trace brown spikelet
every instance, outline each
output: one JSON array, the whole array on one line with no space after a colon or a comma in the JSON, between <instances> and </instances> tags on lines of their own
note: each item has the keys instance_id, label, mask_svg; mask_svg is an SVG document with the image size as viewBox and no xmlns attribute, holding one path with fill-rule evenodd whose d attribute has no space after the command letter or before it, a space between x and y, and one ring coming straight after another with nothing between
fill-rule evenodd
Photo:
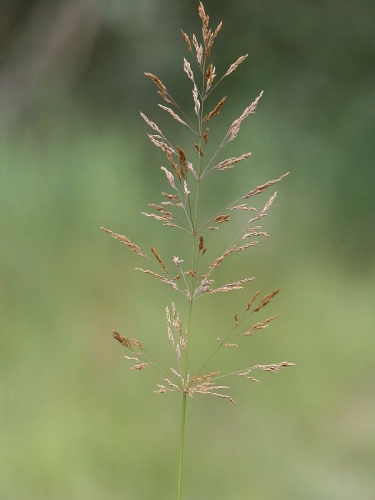
<instances>
[{"instance_id":1,"label":"brown spikelet","mask_svg":"<svg viewBox=\"0 0 375 500\"><path fill-rule=\"evenodd\" d=\"M191 53L192 51L192 49L190 40L187 34L181 29L181 33L184 40L185 41L188 48Z\"/></svg>"},{"instance_id":2,"label":"brown spikelet","mask_svg":"<svg viewBox=\"0 0 375 500\"><path fill-rule=\"evenodd\" d=\"M252 211L256 211L257 210L253 207L248 207L248 205L246 204L239 204L241 205L237 205L230 208L232 210Z\"/></svg>"},{"instance_id":3,"label":"brown spikelet","mask_svg":"<svg viewBox=\"0 0 375 500\"><path fill-rule=\"evenodd\" d=\"M172 213L164 209L164 207L157 205L153 203L149 203L148 205L156 210L161 212L166 218L173 219L173 217Z\"/></svg>"},{"instance_id":4,"label":"brown spikelet","mask_svg":"<svg viewBox=\"0 0 375 500\"><path fill-rule=\"evenodd\" d=\"M232 157L222 161L214 167L215 169L220 170L225 170L231 168L237 163L246 159L250 156L251 156L251 152L242 155L238 157Z\"/></svg>"},{"instance_id":5,"label":"brown spikelet","mask_svg":"<svg viewBox=\"0 0 375 500\"><path fill-rule=\"evenodd\" d=\"M162 92L167 94L167 90L165 86L157 76L151 73L147 72L143 73L152 80L158 88Z\"/></svg>"},{"instance_id":6,"label":"brown spikelet","mask_svg":"<svg viewBox=\"0 0 375 500\"><path fill-rule=\"evenodd\" d=\"M227 76L237 69L237 68L248 56L248 54L247 54L238 58L228 69L224 75L223 78Z\"/></svg>"},{"instance_id":7,"label":"brown spikelet","mask_svg":"<svg viewBox=\"0 0 375 500\"><path fill-rule=\"evenodd\" d=\"M209 43L209 39L208 37L206 38L207 42L206 40L205 55L205 61L207 61L209 59L211 51L211 44Z\"/></svg>"},{"instance_id":8,"label":"brown spikelet","mask_svg":"<svg viewBox=\"0 0 375 500\"><path fill-rule=\"evenodd\" d=\"M178 201L179 199L180 198L176 195L163 192L161 194L168 200Z\"/></svg>"},{"instance_id":9,"label":"brown spikelet","mask_svg":"<svg viewBox=\"0 0 375 500\"><path fill-rule=\"evenodd\" d=\"M160 148L164 151L168 150L169 151L174 154L174 150L167 144L165 142L162 137L158 134L147 134L150 140L156 147Z\"/></svg>"},{"instance_id":10,"label":"brown spikelet","mask_svg":"<svg viewBox=\"0 0 375 500\"><path fill-rule=\"evenodd\" d=\"M216 376L220 374L220 372L216 371L217 372L212 372L208 374L202 375L197 375L192 377L192 382L200 382L209 380Z\"/></svg>"},{"instance_id":11,"label":"brown spikelet","mask_svg":"<svg viewBox=\"0 0 375 500\"><path fill-rule=\"evenodd\" d=\"M151 244L150 249L152 253L160 264L165 272L168 274L168 270L165 264L157 250L156 250Z\"/></svg>"},{"instance_id":12,"label":"brown spikelet","mask_svg":"<svg viewBox=\"0 0 375 500\"><path fill-rule=\"evenodd\" d=\"M259 293L261 292L257 291L250 300L247 305L246 311L249 311L252 305L256 299L259 295Z\"/></svg>"},{"instance_id":13,"label":"brown spikelet","mask_svg":"<svg viewBox=\"0 0 375 500\"><path fill-rule=\"evenodd\" d=\"M195 277L197 273L195 272L197 271L189 270L184 273L186 276L190 276Z\"/></svg>"},{"instance_id":14,"label":"brown spikelet","mask_svg":"<svg viewBox=\"0 0 375 500\"><path fill-rule=\"evenodd\" d=\"M173 103L173 101L169 95L169 94L165 86L158 77L151 73L145 72L145 75L151 79L154 82L158 89L158 94L168 103Z\"/></svg>"},{"instance_id":15,"label":"brown spikelet","mask_svg":"<svg viewBox=\"0 0 375 500\"><path fill-rule=\"evenodd\" d=\"M206 146L208 143L209 128L206 128L202 136L205 144Z\"/></svg>"},{"instance_id":16,"label":"brown spikelet","mask_svg":"<svg viewBox=\"0 0 375 500\"><path fill-rule=\"evenodd\" d=\"M201 17L203 27L202 29L204 40L206 37L207 31L209 23L209 16L206 14L203 3L201 2L199 3L198 12L200 19Z\"/></svg>"},{"instance_id":17,"label":"brown spikelet","mask_svg":"<svg viewBox=\"0 0 375 500\"><path fill-rule=\"evenodd\" d=\"M204 237L202 236L200 236L199 243L199 248L198 246L199 251L202 251L204 247Z\"/></svg>"},{"instance_id":18,"label":"brown spikelet","mask_svg":"<svg viewBox=\"0 0 375 500\"><path fill-rule=\"evenodd\" d=\"M194 145L197 152L202 158L204 155L203 151L197 143L194 144Z\"/></svg>"},{"instance_id":19,"label":"brown spikelet","mask_svg":"<svg viewBox=\"0 0 375 500\"><path fill-rule=\"evenodd\" d=\"M142 344L139 340L132 338L131 341L132 345L134 345L138 348L142 350L144 349L144 348Z\"/></svg>"},{"instance_id":20,"label":"brown spikelet","mask_svg":"<svg viewBox=\"0 0 375 500\"><path fill-rule=\"evenodd\" d=\"M116 331L113 331L112 333L113 337L125 347L126 347L130 350L134 350L132 348L132 344L130 339L121 335L121 334Z\"/></svg>"},{"instance_id":21,"label":"brown spikelet","mask_svg":"<svg viewBox=\"0 0 375 500\"><path fill-rule=\"evenodd\" d=\"M257 231L250 231L242 236L242 239L257 237L260 237L267 238L271 236L266 232L262 231L255 232Z\"/></svg>"},{"instance_id":22,"label":"brown spikelet","mask_svg":"<svg viewBox=\"0 0 375 500\"><path fill-rule=\"evenodd\" d=\"M239 319L237 314L235 314L234 321L235 321L235 325L238 326L239 324Z\"/></svg>"},{"instance_id":23,"label":"brown spikelet","mask_svg":"<svg viewBox=\"0 0 375 500\"><path fill-rule=\"evenodd\" d=\"M188 392L191 397L196 393L200 394L211 395L226 399L232 403L236 403L229 395L218 392L217 391L225 390L230 388L228 386L220 385L215 385L209 381L205 381L201 383L196 385L194 385L189 387Z\"/></svg>"},{"instance_id":24,"label":"brown spikelet","mask_svg":"<svg viewBox=\"0 0 375 500\"><path fill-rule=\"evenodd\" d=\"M203 122L208 121L212 119L219 114L221 109L224 105L227 99L227 96L224 96L210 113L209 113L203 118Z\"/></svg>"},{"instance_id":25,"label":"brown spikelet","mask_svg":"<svg viewBox=\"0 0 375 500\"><path fill-rule=\"evenodd\" d=\"M101 228L101 229L109 234L115 239L119 240L120 241L129 247L129 248L140 256L144 257L144 254L143 254L138 246L130 241L126 236L116 233L106 228L102 227Z\"/></svg>"},{"instance_id":26,"label":"brown spikelet","mask_svg":"<svg viewBox=\"0 0 375 500\"><path fill-rule=\"evenodd\" d=\"M219 257L209 266L211 270L213 270L217 268L224 260L225 258L235 251L236 247L236 245L234 245L234 246L227 250Z\"/></svg>"},{"instance_id":27,"label":"brown spikelet","mask_svg":"<svg viewBox=\"0 0 375 500\"><path fill-rule=\"evenodd\" d=\"M211 289L209 288L205 290L205 293L214 294L223 292L227 292L231 291L240 290L244 288L242 285L254 279L254 277L249 277L251 278L246 278L235 282L229 283L215 289Z\"/></svg>"},{"instance_id":28,"label":"brown spikelet","mask_svg":"<svg viewBox=\"0 0 375 500\"><path fill-rule=\"evenodd\" d=\"M178 146L176 147L179 157L179 161L181 168L181 174L183 178L186 178L186 176L188 168L187 160L185 151L180 147Z\"/></svg>"},{"instance_id":29,"label":"brown spikelet","mask_svg":"<svg viewBox=\"0 0 375 500\"><path fill-rule=\"evenodd\" d=\"M150 365L147 363L140 363L142 364L137 364L131 367L130 369L135 370L142 370Z\"/></svg>"},{"instance_id":30,"label":"brown spikelet","mask_svg":"<svg viewBox=\"0 0 375 500\"><path fill-rule=\"evenodd\" d=\"M278 288L263 297L260 304L254 309L254 312L257 312L267 305L280 291L282 289Z\"/></svg>"},{"instance_id":31,"label":"brown spikelet","mask_svg":"<svg viewBox=\"0 0 375 500\"><path fill-rule=\"evenodd\" d=\"M184 71L190 80L193 82L194 86L196 86L195 81L194 74L192 70L191 66L189 62L185 57L184 59Z\"/></svg>"},{"instance_id":32,"label":"brown spikelet","mask_svg":"<svg viewBox=\"0 0 375 500\"><path fill-rule=\"evenodd\" d=\"M199 43L195 34L193 34L192 37L193 44L196 51L197 53L200 47Z\"/></svg>"},{"instance_id":33,"label":"brown spikelet","mask_svg":"<svg viewBox=\"0 0 375 500\"><path fill-rule=\"evenodd\" d=\"M282 368L288 367L295 366L295 363L285 362L286 361L278 363L266 365L262 365L258 364L251 368L255 369L259 369L265 371L273 372L277 372Z\"/></svg>"},{"instance_id":34,"label":"brown spikelet","mask_svg":"<svg viewBox=\"0 0 375 500\"><path fill-rule=\"evenodd\" d=\"M262 216L265 214L270 207L274 201L277 195L277 192L275 192L270 198L265 205L261 211L259 215Z\"/></svg>"},{"instance_id":35,"label":"brown spikelet","mask_svg":"<svg viewBox=\"0 0 375 500\"><path fill-rule=\"evenodd\" d=\"M237 246L235 251L238 252L240 252L252 247L258 244L260 242L258 241L252 241L252 242L239 246Z\"/></svg>"},{"instance_id":36,"label":"brown spikelet","mask_svg":"<svg viewBox=\"0 0 375 500\"><path fill-rule=\"evenodd\" d=\"M202 65L203 57L203 46L200 44L199 43L194 33L192 39L193 40L193 44L196 52L196 57L197 61L200 66Z\"/></svg>"},{"instance_id":37,"label":"brown spikelet","mask_svg":"<svg viewBox=\"0 0 375 500\"><path fill-rule=\"evenodd\" d=\"M192 92L194 103L194 107L195 113L197 116L198 117L200 116L200 112L201 104L199 98L199 92L197 87L194 83L194 86Z\"/></svg>"},{"instance_id":38,"label":"brown spikelet","mask_svg":"<svg viewBox=\"0 0 375 500\"><path fill-rule=\"evenodd\" d=\"M257 215L251 218L248 222L250 224L254 222L259 220L267 215L267 212L268 210L271 206L276 198L277 194L277 192L275 192L269 199L266 203L264 207L259 211Z\"/></svg>"},{"instance_id":39,"label":"brown spikelet","mask_svg":"<svg viewBox=\"0 0 375 500\"><path fill-rule=\"evenodd\" d=\"M172 390L167 388L166 386L159 384L157 384L158 389L153 391L156 394L163 394L169 391L173 392L172 391Z\"/></svg>"},{"instance_id":40,"label":"brown spikelet","mask_svg":"<svg viewBox=\"0 0 375 500\"><path fill-rule=\"evenodd\" d=\"M252 381L257 383L261 383L259 382L261 381L253 377L246 374L246 373L244 374L240 373L242 374L237 374L240 376L244 378Z\"/></svg>"},{"instance_id":41,"label":"brown spikelet","mask_svg":"<svg viewBox=\"0 0 375 500\"><path fill-rule=\"evenodd\" d=\"M169 163L172 167L177 176L180 181L182 177L181 172L179 168L173 159L172 154L169 150L164 150L165 153Z\"/></svg>"},{"instance_id":42,"label":"brown spikelet","mask_svg":"<svg viewBox=\"0 0 375 500\"><path fill-rule=\"evenodd\" d=\"M266 328L269 324L272 321L276 319L276 316L273 316L261 322L259 322L253 325L248 329L246 331L242 333L242 335L247 336L251 336L254 332L254 331Z\"/></svg>"},{"instance_id":43,"label":"brown spikelet","mask_svg":"<svg viewBox=\"0 0 375 500\"><path fill-rule=\"evenodd\" d=\"M188 126L186 122L176 113L170 108L166 106L159 104L158 105L159 107L165 111L174 119L182 124L186 126Z\"/></svg>"},{"instance_id":44,"label":"brown spikelet","mask_svg":"<svg viewBox=\"0 0 375 500\"><path fill-rule=\"evenodd\" d=\"M173 221L173 216L159 215L153 213L141 212L142 214L143 215L148 218L152 218L163 223L163 224L167 225L171 224L172 219Z\"/></svg>"},{"instance_id":45,"label":"brown spikelet","mask_svg":"<svg viewBox=\"0 0 375 500\"><path fill-rule=\"evenodd\" d=\"M259 95L244 111L241 116L234 121L231 125L221 144L223 146L236 138L239 132L242 123L250 114L254 113L257 107L259 101L263 94L263 90Z\"/></svg>"},{"instance_id":46,"label":"brown spikelet","mask_svg":"<svg viewBox=\"0 0 375 500\"><path fill-rule=\"evenodd\" d=\"M214 34L213 35L214 38L216 38L216 37L220 31L222 27L222 23L223 24L221 20L220 22L215 30Z\"/></svg>"},{"instance_id":47,"label":"brown spikelet","mask_svg":"<svg viewBox=\"0 0 375 500\"><path fill-rule=\"evenodd\" d=\"M157 132L159 133L157 134L162 134L162 133L158 126L145 115L144 113L140 112L140 114L143 119L151 128Z\"/></svg>"},{"instance_id":48,"label":"brown spikelet","mask_svg":"<svg viewBox=\"0 0 375 500\"><path fill-rule=\"evenodd\" d=\"M214 79L216 75L215 66L212 65L214 64L210 64L207 69L206 72L205 76L206 82L206 92L208 92L212 85Z\"/></svg>"},{"instance_id":49,"label":"brown spikelet","mask_svg":"<svg viewBox=\"0 0 375 500\"><path fill-rule=\"evenodd\" d=\"M162 165L161 169L164 171L170 185L173 189L177 190L174 180L173 174L164 167Z\"/></svg>"},{"instance_id":50,"label":"brown spikelet","mask_svg":"<svg viewBox=\"0 0 375 500\"><path fill-rule=\"evenodd\" d=\"M258 186L258 187L250 191L244 196L243 195L242 199L247 199L253 196L260 194L270 187L274 185L275 183L279 182L285 177L289 174L289 172L284 174L278 178L274 180L271 180L262 185Z\"/></svg>"},{"instance_id":51,"label":"brown spikelet","mask_svg":"<svg viewBox=\"0 0 375 500\"><path fill-rule=\"evenodd\" d=\"M229 219L231 219L229 214L224 214L226 215L221 215L217 216L214 218L214 222L219 223L221 223L226 222L231 220Z\"/></svg>"},{"instance_id":52,"label":"brown spikelet","mask_svg":"<svg viewBox=\"0 0 375 500\"><path fill-rule=\"evenodd\" d=\"M134 351L132 346L134 345L135 346L139 349L144 350L143 344L138 340L133 338L129 338L125 337L118 332L117 331L113 331L112 333L113 337L125 347L127 347L129 350Z\"/></svg>"},{"instance_id":53,"label":"brown spikelet","mask_svg":"<svg viewBox=\"0 0 375 500\"><path fill-rule=\"evenodd\" d=\"M147 270L140 268L136 268L134 269L140 271L143 273L157 278L164 283L169 285L176 290L178 290L178 286L176 284L172 279L168 279L150 270L146 269Z\"/></svg>"}]
</instances>

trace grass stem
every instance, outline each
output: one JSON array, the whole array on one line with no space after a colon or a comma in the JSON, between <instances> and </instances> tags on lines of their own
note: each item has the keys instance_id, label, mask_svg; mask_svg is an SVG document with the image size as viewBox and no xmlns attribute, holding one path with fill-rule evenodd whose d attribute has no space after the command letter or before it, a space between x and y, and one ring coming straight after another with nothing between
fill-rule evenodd
<instances>
[{"instance_id":1,"label":"grass stem","mask_svg":"<svg viewBox=\"0 0 375 500\"><path fill-rule=\"evenodd\" d=\"M180 440L179 460L178 479L178 487L177 500L181 500L182 485L183 469L184 448L185 428L186 406L186 398L187 394L183 392L182 397L182 408L181 417Z\"/></svg>"}]
</instances>

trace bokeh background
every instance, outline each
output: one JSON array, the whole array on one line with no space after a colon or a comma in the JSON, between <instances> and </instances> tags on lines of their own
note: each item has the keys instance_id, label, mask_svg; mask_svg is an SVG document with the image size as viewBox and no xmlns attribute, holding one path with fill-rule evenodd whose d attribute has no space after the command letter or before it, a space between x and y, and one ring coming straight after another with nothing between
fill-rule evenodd
<instances>
[{"instance_id":1,"label":"bokeh background","mask_svg":"<svg viewBox=\"0 0 375 500\"><path fill-rule=\"evenodd\" d=\"M137 256L99 230L102 225L126 235L144 247L151 242L169 258L184 249L179 234L139 215L167 187L159 168L164 159L144 135L149 131L139 116L140 109L184 145L190 137L158 109L154 85L142 75L147 70L159 76L185 108L192 106L189 83L181 68L187 52L179 28L191 34L200 30L196 1L154 0L2 0L0 10L0 221L1 229L0 498L6 500L114 499L135 500L175 498L180 406L178 395L155 396L152 392L159 379L153 371L129 372L121 347L111 337L112 328L140 339L161 357L172 355L166 336L164 308L173 298L166 288L132 269L140 263ZM212 55L219 75L243 53L250 53L247 61L224 82L214 101L226 93L230 98L216 125L225 129L264 88L265 92L257 113L249 118L233 146L233 153L253 152L253 158L222 177L203 201L209 207L290 170L290 176L278 185L278 198L263 226L273 236L224 269L233 278L254 274L258 280L243 294L203 299L197 310L194 355L204 357L233 316L258 287L265 293L281 285L282 292L266 312L279 315L276 323L217 361L239 368L259 363L293 360L297 366L274 375L263 373L261 385L233 380L232 393L238 404L197 395L188 406L185 499L371 500L375 499L375 336L374 301L375 255L374 136L375 126L375 3L370 0L204 1L214 25L225 22Z\"/></svg>"}]
</instances>

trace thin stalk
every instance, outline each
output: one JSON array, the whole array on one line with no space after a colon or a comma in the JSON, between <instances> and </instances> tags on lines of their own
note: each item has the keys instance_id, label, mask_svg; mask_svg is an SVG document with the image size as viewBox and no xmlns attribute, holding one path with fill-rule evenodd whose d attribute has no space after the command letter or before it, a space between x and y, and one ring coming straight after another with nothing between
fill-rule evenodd
<instances>
[{"instance_id":1,"label":"thin stalk","mask_svg":"<svg viewBox=\"0 0 375 500\"><path fill-rule=\"evenodd\" d=\"M181 419L180 442L179 462L178 483L178 487L177 500L181 500L182 484L182 480L184 449L185 426L186 408L186 398L187 394L183 392L182 406Z\"/></svg>"},{"instance_id":2,"label":"thin stalk","mask_svg":"<svg viewBox=\"0 0 375 500\"><path fill-rule=\"evenodd\" d=\"M187 384L188 368L191 325L193 308L194 294L194 290L196 285L199 256L196 256L197 248L197 237L198 233L197 229L198 223L198 217L200 177L202 162L201 156L198 154L197 184L196 188L193 219L191 224L193 229L192 234L192 259L191 264L192 276L189 302L188 325L188 337L185 356L185 387ZM203 112L203 102L202 100L200 119L200 129L201 127ZM199 143L199 148L202 148L202 139L200 136Z\"/></svg>"},{"instance_id":3,"label":"thin stalk","mask_svg":"<svg viewBox=\"0 0 375 500\"><path fill-rule=\"evenodd\" d=\"M189 367L189 353L191 326L192 320L194 296L194 290L196 285L199 257L197 257L197 236L199 197L199 190L201 177L202 163L202 157L198 154L197 181L193 214L192 213L189 199L189 204L191 217L192 235L192 259L191 264L192 276L189 303L188 321L187 325L188 337L185 355L185 365L184 382L181 417L180 440L178 479L178 489L177 500L181 500L184 450L185 431L186 409ZM201 97L201 107L199 117L199 142L198 146L200 151L202 146L202 130L204 107L204 99ZM205 71L203 71L202 90L201 96L203 95L205 80Z\"/></svg>"}]
</instances>

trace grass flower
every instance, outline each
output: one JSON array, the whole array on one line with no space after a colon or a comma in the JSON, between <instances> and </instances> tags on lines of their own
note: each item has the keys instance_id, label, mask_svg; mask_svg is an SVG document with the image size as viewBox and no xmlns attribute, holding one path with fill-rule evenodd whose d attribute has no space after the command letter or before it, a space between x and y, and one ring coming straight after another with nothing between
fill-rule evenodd
<instances>
[{"instance_id":1,"label":"grass flower","mask_svg":"<svg viewBox=\"0 0 375 500\"><path fill-rule=\"evenodd\" d=\"M258 210L249 204L256 196L261 195L283 179L288 173L255 187L249 187L227 206L217 207L216 213L204 221L200 213L202 189L207 196L210 186L209 176L220 175L227 170L234 170L238 163L250 160L251 151L217 161L228 143L236 139L245 122L256 110L263 95L262 91L229 126L223 137L212 154L207 153L210 142L210 131L227 101L227 95L215 100L211 99L214 90L246 60L248 54L238 57L222 76L218 76L211 57L216 38L221 30L222 23L211 29L209 17L200 1L198 11L202 26L201 37L181 32L192 61L183 60L183 70L191 85L191 99L192 109L190 113L183 111L159 77L151 73L144 73L154 84L163 103L158 105L178 126L185 127L191 135L193 156L188 156L185 149L175 144L173 139L164 134L161 127L141 112L141 117L149 128L148 137L165 158L161 170L165 177L165 189L159 202L148 204L152 211L142 212L145 217L153 219L168 230L179 231L181 237L190 239L190 250L186 255L176 256L168 262L152 244L147 251L141 248L127 237L105 228L103 230L135 252L146 265L135 269L157 280L185 298L187 314L183 320L173 301L165 309L167 338L173 348L174 358L169 367L164 366L156 360L141 341L126 337L114 330L113 336L129 353L125 357L133 370L156 369L163 378L157 381L155 394L180 393L182 404L177 499L181 498L182 488L185 424L187 397L202 395L214 396L234 403L229 386L222 381L232 377L241 377L256 383L260 380L253 375L263 371L275 373L294 364L289 362L280 362L267 365L258 364L228 373L222 373L218 370L206 372L207 365L214 362L216 354L222 349L237 349L239 337L249 337L267 328L277 317L260 318L260 313L280 293L278 288L261 297L259 290L248 294L249 298L241 313L234 313L232 327L213 341L212 353L197 371L192 373L189 353L190 339L195 333L191 329L195 301L209 294L218 294L247 289L255 277L246 274L224 284L215 283L220 278L218 270L225 260L234 258L238 252L246 252L270 235L260 225L275 201L278 192L272 192ZM210 231L219 231L223 250L208 245ZM237 235L228 239L227 229L234 219L241 222Z\"/></svg>"}]
</instances>

